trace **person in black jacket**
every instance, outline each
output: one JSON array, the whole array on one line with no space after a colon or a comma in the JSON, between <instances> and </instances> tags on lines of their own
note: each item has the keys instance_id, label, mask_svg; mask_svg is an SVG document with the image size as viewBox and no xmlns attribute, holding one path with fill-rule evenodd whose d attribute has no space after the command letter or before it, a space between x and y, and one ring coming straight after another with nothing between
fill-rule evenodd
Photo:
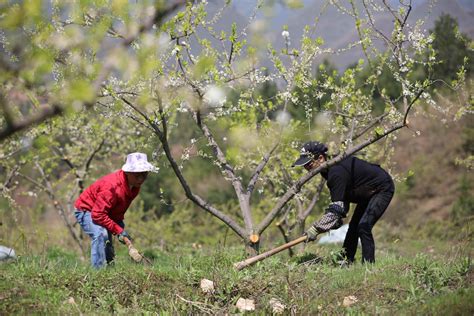
<instances>
[{"instance_id":1,"label":"person in black jacket","mask_svg":"<svg viewBox=\"0 0 474 316\"><path fill-rule=\"evenodd\" d=\"M346 217L349 210L350 203L357 203L354 213L350 221L348 230L343 245L343 254L346 260L350 263L354 262L359 237L362 245L362 262L375 262L375 245L372 233L372 228L386 210L394 194L394 184L390 175L378 165L367 162L353 156L349 156L336 164L322 171L321 175L327 180L327 185L330 191L331 202L320 220L314 222L305 233L308 237L307 241L314 241L319 234L342 227L342 219ZM315 169L328 160L327 148L325 144L315 141L304 143L300 153L300 156L292 166L302 166L309 171Z\"/></svg>"}]
</instances>

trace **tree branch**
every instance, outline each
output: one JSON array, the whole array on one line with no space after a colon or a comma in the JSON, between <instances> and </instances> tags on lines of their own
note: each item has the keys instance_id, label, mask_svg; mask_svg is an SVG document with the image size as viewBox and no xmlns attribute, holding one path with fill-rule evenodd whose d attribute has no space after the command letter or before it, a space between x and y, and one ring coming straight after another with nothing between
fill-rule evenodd
<instances>
[{"instance_id":1,"label":"tree branch","mask_svg":"<svg viewBox=\"0 0 474 316\"><path fill-rule=\"evenodd\" d=\"M9 173L5 180L3 184L2 189L4 188L8 189L14 176L15 176L20 167L19 165L15 165Z\"/></svg>"},{"instance_id":2,"label":"tree branch","mask_svg":"<svg viewBox=\"0 0 474 316\"><path fill-rule=\"evenodd\" d=\"M64 106L57 103L54 103L50 105L46 104L41 106L40 110L34 114L18 122L12 122L8 123L8 116L6 116L7 122L6 126L0 130L0 141L15 133L23 130L29 127L40 123L50 118L64 113ZM139 28L138 32L124 37L119 46L126 48L143 33L150 30L156 24L161 24L163 18L190 0L179 0L166 8L159 10L155 10L154 14L143 24ZM92 107L96 100L100 89L103 83L113 68L113 62L106 58L107 61L92 85L94 94L94 98L89 102L85 103L86 108ZM1 66L9 66L2 61Z\"/></svg>"},{"instance_id":3,"label":"tree branch","mask_svg":"<svg viewBox=\"0 0 474 316\"><path fill-rule=\"evenodd\" d=\"M310 203L307 207L305 211L301 214L300 218L301 220L305 220L309 215L317 202L319 199L324 188L326 181L325 179L322 179L318 186L317 192L313 195L313 197Z\"/></svg>"},{"instance_id":4,"label":"tree branch","mask_svg":"<svg viewBox=\"0 0 474 316\"><path fill-rule=\"evenodd\" d=\"M167 124L166 115L164 112L160 97L158 99L159 113L161 120L161 128L143 112L137 108L134 104L125 98L121 97L122 100L135 111L141 115L148 123L159 138L168 161L169 162L185 193L186 197L198 206L221 220L237 233L240 237L245 238L246 236L245 230L239 226L235 220L220 211L214 207L207 201L192 192L192 191L174 158L171 153L171 150L169 146L167 135Z\"/></svg>"},{"instance_id":5,"label":"tree branch","mask_svg":"<svg viewBox=\"0 0 474 316\"><path fill-rule=\"evenodd\" d=\"M28 117L18 122L14 122L11 120L9 124L7 123L5 127L0 130L0 141L10 136L15 133L23 130L29 127L40 123L50 118L64 113L64 109L60 105L56 104L48 105L49 104L44 104L40 106L40 110Z\"/></svg>"},{"instance_id":6,"label":"tree branch","mask_svg":"<svg viewBox=\"0 0 474 316\"><path fill-rule=\"evenodd\" d=\"M212 149L217 160L218 160L220 169L230 178L235 190L237 194L243 193L243 187L241 182L235 174L233 167L226 161L225 155L206 124L205 124L199 119L198 115L198 111L192 110L194 109L189 109L193 114L194 119L204 135L207 139L209 144Z\"/></svg>"},{"instance_id":7,"label":"tree branch","mask_svg":"<svg viewBox=\"0 0 474 316\"><path fill-rule=\"evenodd\" d=\"M96 149L94 149L92 153L90 155L86 162L85 166L84 171L87 172L89 171L90 165L94 157L101 149L105 143L105 139L102 139L102 140L99 145L98 145Z\"/></svg>"},{"instance_id":8,"label":"tree branch","mask_svg":"<svg viewBox=\"0 0 474 316\"><path fill-rule=\"evenodd\" d=\"M247 193L250 194L252 193L255 187L255 186L260 174L269 161L270 157L278 146L280 144L276 143L272 148L263 158L262 160L256 168L252 176L251 177L247 187Z\"/></svg>"},{"instance_id":9,"label":"tree branch","mask_svg":"<svg viewBox=\"0 0 474 316\"><path fill-rule=\"evenodd\" d=\"M362 136L363 135L373 127L383 121L383 120L389 113L387 112L385 113L383 113L383 114L376 118L360 131L356 133L353 135L352 140L354 140Z\"/></svg>"}]
</instances>

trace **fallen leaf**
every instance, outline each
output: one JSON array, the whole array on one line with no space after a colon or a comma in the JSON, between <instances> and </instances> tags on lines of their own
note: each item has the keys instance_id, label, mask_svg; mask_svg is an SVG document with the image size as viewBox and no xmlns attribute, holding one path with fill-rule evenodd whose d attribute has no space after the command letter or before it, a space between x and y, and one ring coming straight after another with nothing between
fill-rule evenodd
<instances>
[{"instance_id":1,"label":"fallen leaf","mask_svg":"<svg viewBox=\"0 0 474 316\"><path fill-rule=\"evenodd\" d=\"M255 305L254 300L250 299L239 298L236 304L237 309L238 308L240 312L249 311L254 311L255 309Z\"/></svg>"}]
</instances>

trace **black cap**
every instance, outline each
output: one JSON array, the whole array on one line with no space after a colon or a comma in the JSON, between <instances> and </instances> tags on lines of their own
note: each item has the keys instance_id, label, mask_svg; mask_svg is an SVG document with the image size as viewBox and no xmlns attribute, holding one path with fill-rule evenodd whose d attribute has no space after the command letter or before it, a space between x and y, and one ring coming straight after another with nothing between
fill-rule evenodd
<instances>
[{"instance_id":1,"label":"black cap","mask_svg":"<svg viewBox=\"0 0 474 316\"><path fill-rule=\"evenodd\" d=\"M320 155L326 155L328 149L326 145L322 143L315 141L312 141L305 143L301 149L300 153L300 157L293 163L292 167L297 166L303 166L310 162L313 158L317 158Z\"/></svg>"}]
</instances>

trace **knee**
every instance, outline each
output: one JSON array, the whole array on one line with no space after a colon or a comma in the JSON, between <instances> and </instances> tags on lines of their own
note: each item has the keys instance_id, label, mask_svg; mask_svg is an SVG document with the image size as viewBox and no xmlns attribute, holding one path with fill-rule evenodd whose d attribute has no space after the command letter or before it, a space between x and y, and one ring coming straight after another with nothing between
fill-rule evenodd
<instances>
[{"instance_id":1,"label":"knee","mask_svg":"<svg viewBox=\"0 0 474 316\"><path fill-rule=\"evenodd\" d=\"M371 225L367 223L360 223L358 226L358 232L359 236L366 235L371 235L372 225Z\"/></svg>"},{"instance_id":2,"label":"knee","mask_svg":"<svg viewBox=\"0 0 474 316\"><path fill-rule=\"evenodd\" d=\"M107 231L105 228L101 227L94 230L93 235L92 237L93 241L105 241L107 238Z\"/></svg>"}]
</instances>

